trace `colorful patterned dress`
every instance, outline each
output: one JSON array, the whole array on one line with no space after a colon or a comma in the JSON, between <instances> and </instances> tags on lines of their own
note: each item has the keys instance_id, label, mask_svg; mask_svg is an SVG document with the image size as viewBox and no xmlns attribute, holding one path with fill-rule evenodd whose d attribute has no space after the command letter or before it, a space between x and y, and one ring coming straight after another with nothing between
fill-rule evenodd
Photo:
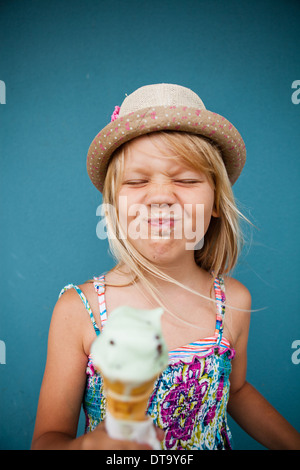
<instances>
[{"instance_id":1,"label":"colorful patterned dress","mask_svg":"<svg viewBox=\"0 0 300 470\"><path fill-rule=\"evenodd\" d=\"M214 286L217 309L215 335L206 338L175 349L169 352L169 364L156 381L153 392L149 400L147 413L153 420L154 424L164 430L163 450L198 450L231 449L231 435L227 422L227 414L226 409L229 396L229 377L231 370L231 362L235 353L227 340L223 335L223 326L225 311L225 294L223 278L219 277L214 281ZM106 402L101 375L95 371L91 357L89 355L86 370L87 378L83 404L86 417L85 433L90 432L105 418L106 412L105 406ZM105 275L94 278L94 286L98 295L101 324L101 330L105 325L106 320L105 285ZM90 306L82 291L76 285L70 284L62 289L60 296L68 289L73 288L78 292L90 316L96 335L100 334Z\"/></svg>"}]
</instances>

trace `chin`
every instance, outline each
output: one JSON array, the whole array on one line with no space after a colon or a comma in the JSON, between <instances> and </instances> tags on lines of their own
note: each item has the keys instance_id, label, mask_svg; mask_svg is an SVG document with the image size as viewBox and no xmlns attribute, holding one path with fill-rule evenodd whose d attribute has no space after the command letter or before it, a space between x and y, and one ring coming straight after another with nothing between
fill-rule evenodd
<instances>
[{"instance_id":1,"label":"chin","mask_svg":"<svg viewBox=\"0 0 300 470\"><path fill-rule=\"evenodd\" d=\"M135 248L146 258L157 265L165 265L171 264L175 261L185 256L187 253L185 249L185 240L176 240L168 238L160 238L156 239L147 240L147 246L145 247L143 240L143 246L139 246L139 243L134 243Z\"/></svg>"}]
</instances>

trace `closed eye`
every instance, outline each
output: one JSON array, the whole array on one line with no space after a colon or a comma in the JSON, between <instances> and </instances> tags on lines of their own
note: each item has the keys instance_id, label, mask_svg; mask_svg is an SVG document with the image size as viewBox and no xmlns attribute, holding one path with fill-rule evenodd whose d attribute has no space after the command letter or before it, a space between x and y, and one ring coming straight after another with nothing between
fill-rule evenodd
<instances>
[{"instance_id":1,"label":"closed eye","mask_svg":"<svg viewBox=\"0 0 300 470\"><path fill-rule=\"evenodd\" d=\"M186 185L191 185L195 184L200 183L203 181L199 179L195 180L196 179L177 179L172 181L174 182L172 183ZM142 180L141 179L137 180L126 180L122 183L123 185L132 186L142 186L148 183L150 181L146 180Z\"/></svg>"},{"instance_id":2,"label":"closed eye","mask_svg":"<svg viewBox=\"0 0 300 470\"><path fill-rule=\"evenodd\" d=\"M185 179L181 179L179 180L175 180L176 183L189 184L194 184L199 183L202 181L200 180Z\"/></svg>"},{"instance_id":3,"label":"closed eye","mask_svg":"<svg viewBox=\"0 0 300 470\"><path fill-rule=\"evenodd\" d=\"M141 185L145 184L149 181L145 180L127 180L129 181L124 181L123 184L130 185L130 186Z\"/></svg>"}]
</instances>

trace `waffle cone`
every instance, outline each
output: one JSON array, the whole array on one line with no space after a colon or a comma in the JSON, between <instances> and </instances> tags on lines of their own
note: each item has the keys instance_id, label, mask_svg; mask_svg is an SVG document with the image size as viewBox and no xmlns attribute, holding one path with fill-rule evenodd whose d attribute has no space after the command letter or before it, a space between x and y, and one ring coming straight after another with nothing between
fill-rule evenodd
<instances>
[{"instance_id":1,"label":"waffle cone","mask_svg":"<svg viewBox=\"0 0 300 470\"><path fill-rule=\"evenodd\" d=\"M142 421L146 419L146 412L149 398L153 391L153 386L157 377L154 378L137 386L132 384L118 381L111 381L105 377L103 377L103 383L105 391L107 409L113 417L120 420L135 421Z\"/></svg>"}]
</instances>

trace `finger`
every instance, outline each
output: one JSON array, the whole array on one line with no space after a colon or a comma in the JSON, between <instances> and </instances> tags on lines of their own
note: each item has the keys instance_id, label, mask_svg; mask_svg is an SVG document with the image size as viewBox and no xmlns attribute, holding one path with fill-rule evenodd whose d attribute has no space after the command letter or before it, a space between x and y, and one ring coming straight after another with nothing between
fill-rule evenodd
<instances>
[{"instance_id":1,"label":"finger","mask_svg":"<svg viewBox=\"0 0 300 470\"><path fill-rule=\"evenodd\" d=\"M98 439L101 439L103 444L107 450L129 450L127 449L134 450L152 450L152 447L146 443L139 443L135 441L111 438L106 431L105 422L102 422L97 426L96 431L98 435Z\"/></svg>"},{"instance_id":2,"label":"finger","mask_svg":"<svg viewBox=\"0 0 300 470\"><path fill-rule=\"evenodd\" d=\"M159 441L163 441L164 437L164 433L165 434L163 430L160 428L156 427L155 429L157 438Z\"/></svg>"}]
</instances>

